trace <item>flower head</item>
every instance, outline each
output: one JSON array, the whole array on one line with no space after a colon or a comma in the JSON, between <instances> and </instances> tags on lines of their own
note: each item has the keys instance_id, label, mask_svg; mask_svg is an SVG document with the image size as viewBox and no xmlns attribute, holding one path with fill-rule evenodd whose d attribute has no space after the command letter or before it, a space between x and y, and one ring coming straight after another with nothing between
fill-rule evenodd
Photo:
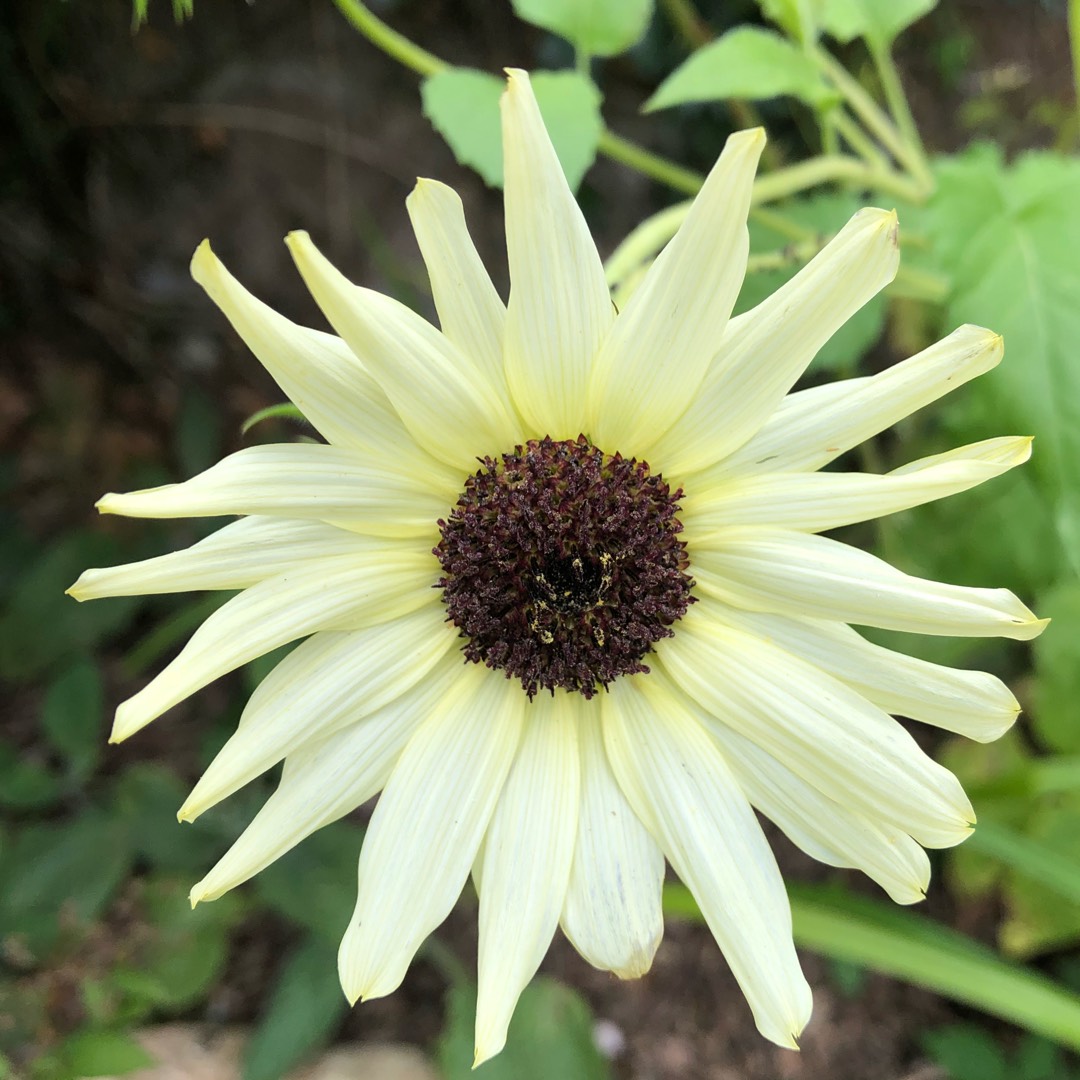
<instances>
[{"instance_id":1,"label":"flower head","mask_svg":"<svg viewBox=\"0 0 1080 1080\"><path fill-rule=\"evenodd\" d=\"M184 483L101 499L101 511L145 517L240 516L192 548L140 563L86 572L71 590L77 598L196 589L243 590L207 619L178 657L117 711L113 740L126 738L215 678L274 648L304 638L254 692L237 729L179 811L189 821L283 759L281 785L227 854L192 891L192 901L213 899L252 876L312 832L381 793L360 854L357 904L340 949L340 978L350 1001L392 993L424 938L445 919L471 873L480 895L477 1061L500 1050L517 997L539 965L558 925L588 962L628 978L648 970L662 934L661 893L665 857L694 894L767 1039L794 1047L812 1004L792 943L789 907L780 875L752 808L772 819L798 846L827 863L862 869L902 904L921 899L930 875L924 848L953 845L967 836L975 816L955 777L925 755L890 712L986 741L1008 729L1019 709L1008 689L990 674L944 668L869 643L849 623L923 633L1032 638L1043 626L1012 593L922 581L820 533L967 489L1027 459L1030 439L998 438L915 462L884 475L819 470L855 445L999 362L1001 338L971 325L881 374L790 394L790 389L828 337L894 276L898 258L895 214L864 209L780 291L741 317L730 316L745 271L751 183L765 136L758 130L732 135L679 231L617 313L593 242L556 159L525 74L513 71L503 100L506 230L512 292L505 307L472 246L457 195L434 181L420 181L406 204L429 272L441 330L391 299L347 282L301 232L288 237L296 265L339 337L295 325L250 296L203 243L192 273L327 442L248 447Z\"/></svg>"}]
</instances>

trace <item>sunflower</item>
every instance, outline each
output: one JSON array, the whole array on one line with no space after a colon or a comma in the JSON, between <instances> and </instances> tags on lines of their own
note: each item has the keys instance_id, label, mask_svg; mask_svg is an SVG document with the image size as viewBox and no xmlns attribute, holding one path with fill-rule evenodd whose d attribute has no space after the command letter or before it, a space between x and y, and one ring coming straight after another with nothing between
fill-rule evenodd
<instances>
[{"instance_id":1,"label":"sunflower","mask_svg":"<svg viewBox=\"0 0 1080 1080\"><path fill-rule=\"evenodd\" d=\"M968 835L975 815L956 778L926 756L892 713L985 741L1001 736L1019 713L1013 694L995 676L934 665L870 643L848 623L928 634L1033 638L1044 625L1009 591L951 586L913 577L821 533L967 489L1027 460L1029 438L995 438L878 474L818 470L857 444L998 363L1001 337L970 325L881 374L788 393L831 334L894 277L898 259L896 214L862 209L793 280L748 313L730 317L748 261L747 217L762 131L732 135L683 224L620 311L613 306L598 254L551 145L525 73L511 70L502 105L510 298L504 305L477 255L453 190L422 179L406 202L432 285L441 330L392 299L349 283L300 232L287 240L302 277L338 336L295 325L247 293L203 243L192 260L193 275L326 442L250 446L184 483L102 498L100 511L142 517L239 516L191 548L130 565L87 571L70 591L77 598L208 589L241 590L204 622L175 660L117 710L112 740L123 740L214 679L284 644L304 639L257 688L232 735L179 812L189 821L283 760L281 783L240 838L191 893L195 903L235 888L312 833L381 793L359 855L358 899L339 951L340 979L350 1002L394 992L422 941L446 918L471 873L480 897L476 1061L499 1052L518 996L537 969L558 925L589 963L628 978L646 973L661 938L665 858L693 893L766 1038L794 1048L812 1001L793 946L788 898L755 808L818 860L864 871L901 904L922 899L930 873L924 848L952 846Z\"/></svg>"}]
</instances>

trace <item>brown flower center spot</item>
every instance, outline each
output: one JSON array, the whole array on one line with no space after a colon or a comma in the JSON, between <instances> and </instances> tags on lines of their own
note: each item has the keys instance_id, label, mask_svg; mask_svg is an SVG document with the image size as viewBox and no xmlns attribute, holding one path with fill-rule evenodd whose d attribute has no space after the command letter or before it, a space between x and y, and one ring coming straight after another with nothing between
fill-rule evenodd
<instances>
[{"instance_id":1,"label":"brown flower center spot","mask_svg":"<svg viewBox=\"0 0 1080 1080\"><path fill-rule=\"evenodd\" d=\"M694 600L678 512L681 489L674 491L643 462L604 453L581 434L576 440L533 440L498 459L484 458L447 519L439 521L441 539L434 551L444 571L439 581L449 618L462 632L465 656L520 680L530 699L541 689L565 688L589 697L619 676L649 670L642 660L658 639L673 635L672 627Z\"/></svg>"}]
</instances>

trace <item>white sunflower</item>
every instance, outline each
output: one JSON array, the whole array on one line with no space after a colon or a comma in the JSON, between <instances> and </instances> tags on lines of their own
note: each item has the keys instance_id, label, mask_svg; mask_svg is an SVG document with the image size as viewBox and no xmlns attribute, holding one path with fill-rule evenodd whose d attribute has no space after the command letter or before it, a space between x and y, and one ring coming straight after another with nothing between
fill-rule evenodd
<instances>
[{"instance_id":1,"label":"white sunflower","mask_svg":"<svg viewBox=\"0 0 1080 1080\"><path fill-rule=\"evenodd\" d=\"M123 740L214 679L275 648L306 637L257 688L231 737L179 811L189 821L283 760L281 784L233 847L192 891L193 902L212 899L244 882L307 836L380 793L360 855L358 900L340 948L340 979L350 1002L397 989L420 943L448 916L471 872L480 896L476 1061L499 1052L518 996L538 967L558 925L589 963L628 978L647 972L662 935L661 891L666 858L692 892L768 1040L794 1048L812 1005L793 945L787 894L754 807L818 860L864 871L901 904L922 898L930 875L924 847L952 846L968 834L975 815L956 778L924 754L891 712L984 741L1001 736L1019 713L1015 698L995 676L920 661L867 642L848 623L928 634L1033 638L1044 625L1011 592L927 582L819 533L971 488L1027 459L1029 438L998 438L914 462L884 475L817 471L850 448L997 364L1001 337L970 325L883 373L786 395L829 336L894 277L898 259L896 215L864 209L791 281L749 313L730 318L748 261L746 220L762 131L732 135L685 220L620 313L613 308L599 256L553 151L525 73L512 70L502 104L510 300L504 307L469 238L459 198L439 182L420 181L406 204L429 272L441 331L390 298L347 282L301 232L287 240L305 282L339 337L295 325L249 295L203 243L192 273L326 442L251 446L184 483L102 498L101 511L141 517L240 516L192 548L131 565L87 571L70 591L78 598L205 589L242 590L207 620L176 659L117 711L112 740Z\"/></svg>"}]
</instances>

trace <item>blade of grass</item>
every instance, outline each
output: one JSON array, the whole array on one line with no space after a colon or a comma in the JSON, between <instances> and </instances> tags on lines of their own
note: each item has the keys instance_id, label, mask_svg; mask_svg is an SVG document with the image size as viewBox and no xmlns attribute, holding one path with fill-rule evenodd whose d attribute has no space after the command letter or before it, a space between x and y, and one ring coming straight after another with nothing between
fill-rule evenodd
<instances>
[{"instance_id":1,"label":"blade of grass","mask_svg":"<svg viewBox=\"0 0 1080 1080\"><path fill-rule=\"evenodd\" d=\"M845 960L928 989L1001 1018L1071 1048L1080 1050L1080 997L1036 973L1002 959L991 950L958 933L904 909L891 907L832 888L792 887L790 891L796 944L838 960ZM700 914L686 887L668 884L664 894L665 911L670 916L700 920Z\"/></svg>"},{"instance_id":2,"label":"blade of grass","mask_svg":"<svg viewBox=\"0 0 1080 1080\"><path fill-rule=\"evenodd\" d=\"M1069 900L1080 905L1080 863L1043 843L1004 825L982 820L967 843L969 847L998 860L1013 870L1050 889Z\"/></svg>"}]
</instances>

